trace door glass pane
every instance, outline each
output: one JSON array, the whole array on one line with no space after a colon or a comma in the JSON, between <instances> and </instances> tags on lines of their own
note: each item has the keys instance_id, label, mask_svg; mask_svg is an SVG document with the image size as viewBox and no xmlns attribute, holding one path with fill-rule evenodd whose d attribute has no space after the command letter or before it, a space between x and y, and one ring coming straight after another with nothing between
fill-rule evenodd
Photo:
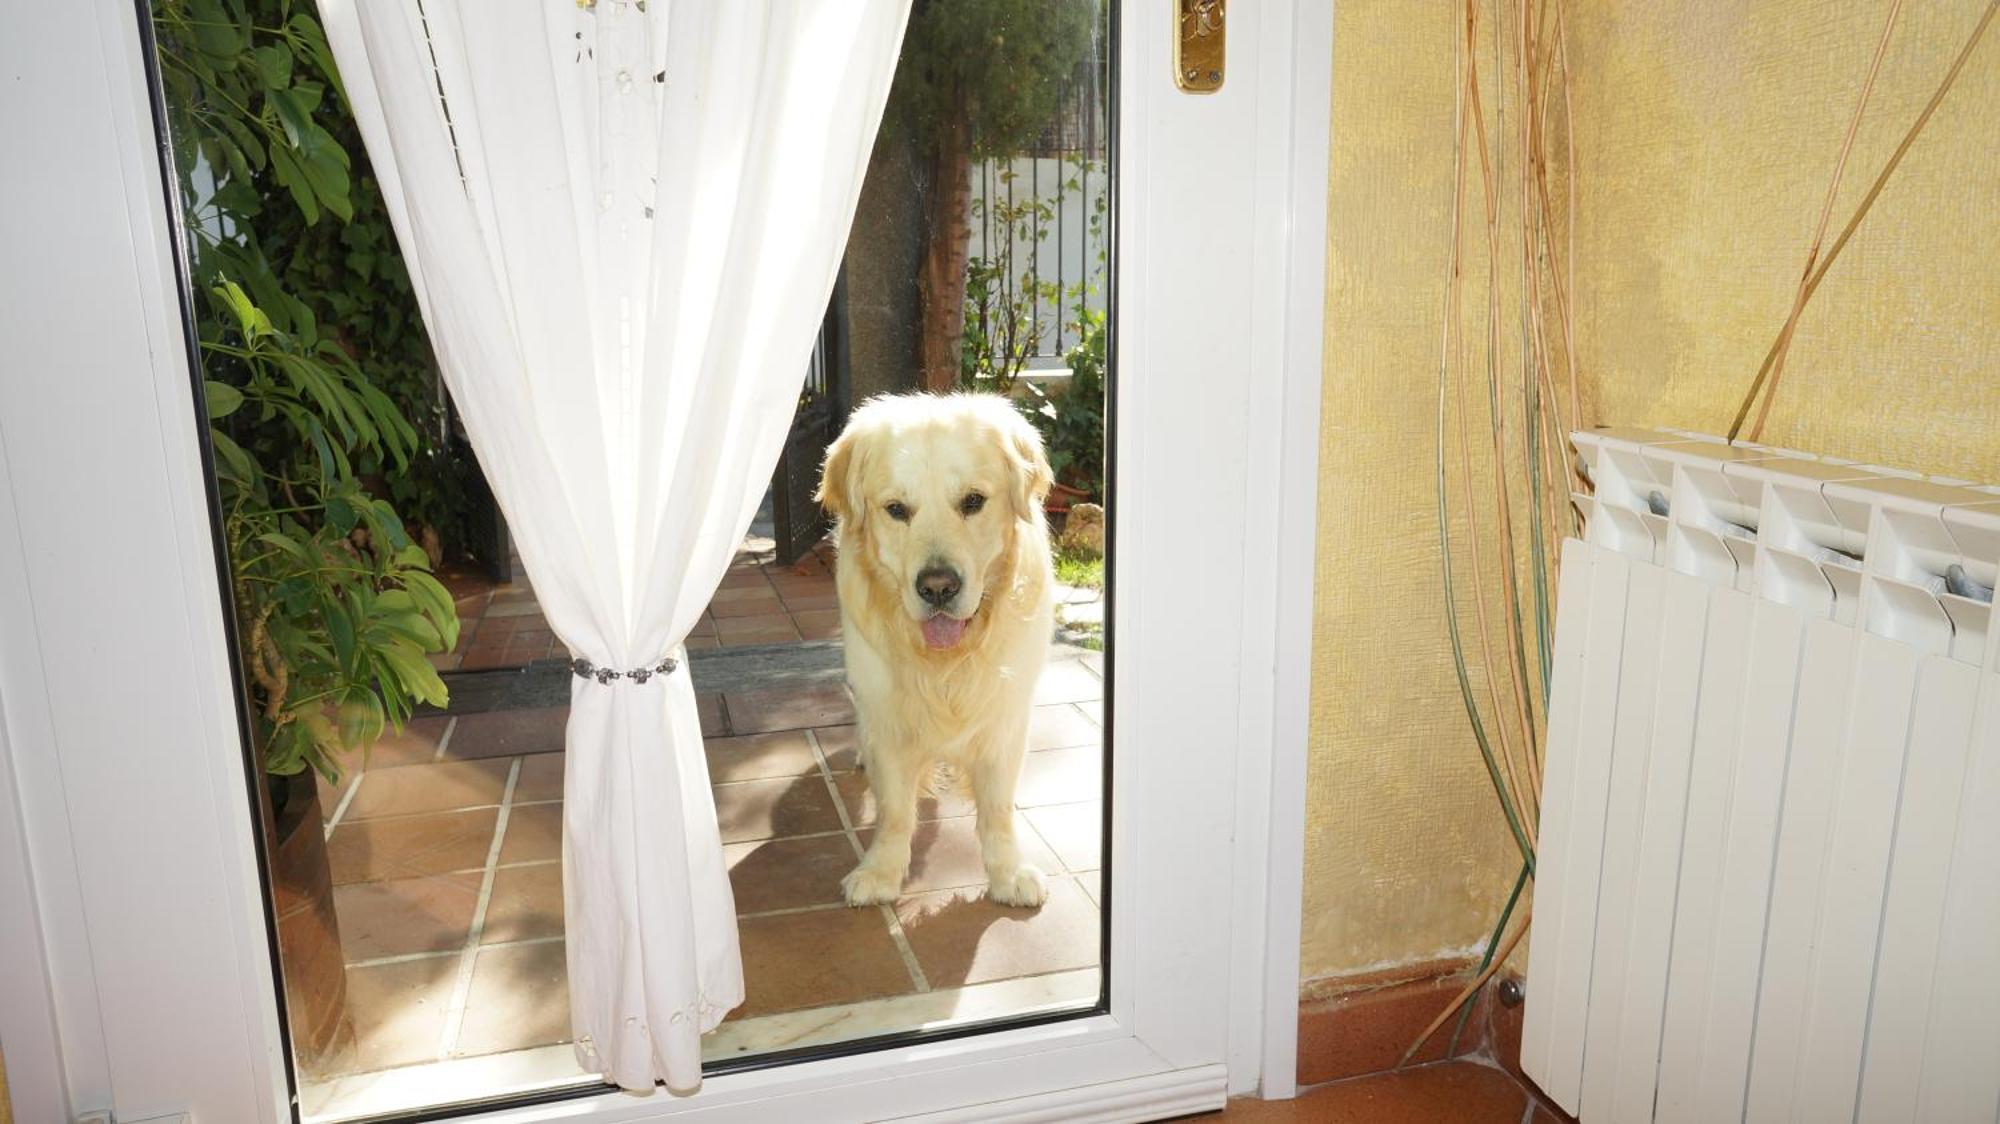
<instances>
[{"instance_id":1,"label":"door glass pane","mask_svg":"<svg viewBox=\"0 0 2000 1124\"><path fill-rule=\"evenodd\" d=\"M1114 125L1111 15L1103 0L918 0L837 283L802 374L800 403L763 506L687 648L737 911L749 1001L705 1040L712 1071L862 1040L890 1040L1089 1013L1107 996L1104 828L1108 646L1106 529ZM562 887L562 786L570 653L545 618L440 377L382 199L309 4L293 0L153 0L147 14L167 117L217 486L215 516L228 550L243 693L266 783L258 803L300 1112L308 1120L403 1114L474 1102L597 1091L570 1046ZM879 828L858 721L875 701L849 690L837 546L815 494L828 448L867 399L928 390L1001 395L1041 437L1053 484L1035 517L1052 539L1054 621L1020 734L977 767L948 727L903 753L920 776L907 876L890 901L849 906L842 890ZM991 897L976 798L1019 764L1011 807L1022 873ZM943 603L924 636L983 606Z\"/></svg>"}]
</instances>

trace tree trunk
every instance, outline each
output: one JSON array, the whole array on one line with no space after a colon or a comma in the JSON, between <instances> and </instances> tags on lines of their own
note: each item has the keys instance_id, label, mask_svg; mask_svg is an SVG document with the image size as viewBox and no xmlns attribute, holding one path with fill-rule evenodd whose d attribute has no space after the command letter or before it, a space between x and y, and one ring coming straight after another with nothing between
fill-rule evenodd
<instances>
[{"instance_id":1,"label":"tree trunk","mask_svg":"<svg viewBox=\"0 0 2000 1124\"><path fill-rule=\"evenodd\" d=\"M938 127L932 141L930 194L924 254L919 277L919 300L922 318L919 342L919 360L923 389L944 392L956 388L960 376L969 244L970 140L963 112L950 114Z\"/></svg>"}]
</instances>

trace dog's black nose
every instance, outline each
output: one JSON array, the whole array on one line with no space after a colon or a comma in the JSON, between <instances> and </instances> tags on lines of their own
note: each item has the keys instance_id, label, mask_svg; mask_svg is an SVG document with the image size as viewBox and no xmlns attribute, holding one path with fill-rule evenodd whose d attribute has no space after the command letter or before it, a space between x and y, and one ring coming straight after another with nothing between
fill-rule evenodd
<instances>
[{"instance_id":1,"label":"dog's black nose","mask_svg":"<svg viewBox=\"0 0 2000 1124\"><path fill-rule=\"evenodd\" d=\"M962 587L961 576L955 571L945 567L930 567L921 571L916 578L916 589L921 599L935 608L943 608L956 598Z\"/></svg>"}]
</instances>

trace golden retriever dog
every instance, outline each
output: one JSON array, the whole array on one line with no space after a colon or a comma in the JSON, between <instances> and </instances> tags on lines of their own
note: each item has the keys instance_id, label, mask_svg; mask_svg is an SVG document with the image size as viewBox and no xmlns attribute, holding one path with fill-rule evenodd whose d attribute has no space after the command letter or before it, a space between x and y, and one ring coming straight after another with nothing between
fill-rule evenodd
<instances>
[{"instance_id":1,"label":"golden retriever dog","mask_svg":"<svg viewBox=\"0 0 2000 1124\"><path fill-rule=\"evenodd\" d=\"M1047 895L1042 871L1022 862L1015 838L1014 799L1026 749L1032 695L1052 636L1054 577L1043 506L1052 478L1039 433L1006 399L986 394L879 396L858 409L828 453L817 498L836 519L837 579L847 680L857 709L859 756L879 814L875 837L863 860L842 882L849 905L892 902L908 871L918 801L938 764L949 765L972 789L990 899L1011 906L1039 906Z\"/></svg>"}]
</instances>

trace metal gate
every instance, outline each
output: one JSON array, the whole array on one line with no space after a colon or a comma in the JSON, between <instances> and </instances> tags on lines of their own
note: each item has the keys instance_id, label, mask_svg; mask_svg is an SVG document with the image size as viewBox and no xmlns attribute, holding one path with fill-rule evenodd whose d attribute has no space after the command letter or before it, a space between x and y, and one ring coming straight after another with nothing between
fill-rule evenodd
<instances>
[{"instance_id":1,"label":"metal gate","mask_svg":"<svg viewBox=\"0 0 2000 1124\"><path fill-rule=\"evenodd\" d=\"M846 303L844 271L836 285L813 349L798 406L771 483L771 502L777 563L789 565L811 550L825 535L831 524L814 497L825 451L839 433L851 408L850 391L851 383L845 321Z\"/></svg>"}]
</instances>

